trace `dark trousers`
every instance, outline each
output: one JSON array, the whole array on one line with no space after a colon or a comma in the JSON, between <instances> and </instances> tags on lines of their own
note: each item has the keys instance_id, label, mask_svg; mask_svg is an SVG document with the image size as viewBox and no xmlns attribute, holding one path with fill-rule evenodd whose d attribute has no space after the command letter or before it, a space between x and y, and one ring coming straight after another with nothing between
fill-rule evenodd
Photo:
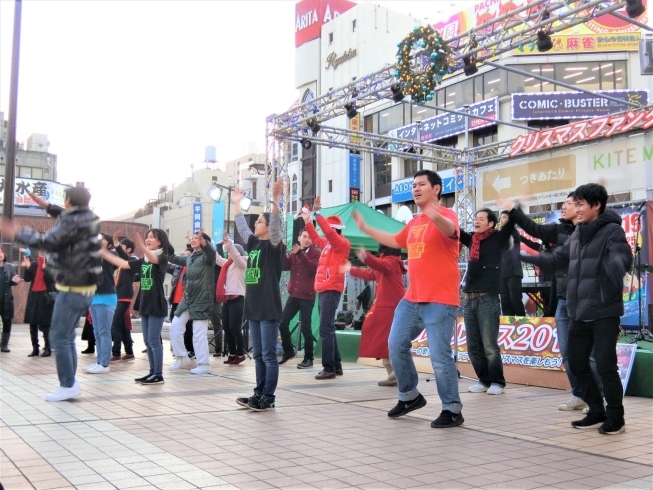
<instances>
[{"instance_id":1,"label":"dark trousers","mask_svg":"<svg viewBox=\"0 0 653 490\"><path fill-rule=\"evenodd\" d=\"M331 373L336 372L336 370L342 369L341 358L336 338L335 317L341 294L336 291L326 291L318 293L318 305L320 317L320 323L319 327L320 333L320 339L322 343L322 359L323 371Z\"/></svg>"},{"instance_id":2,"label":"dark trousers","mask_svg":"<svg viewBox=\"0 0 653 490\"><path fill-rule=\"evenodd\" d=\"M44 343L44 349L50 349L49 334L50 326L42 326L40 327L36 324L29 324L31 341L33 347L39 349L39 338L38 333L40 329L43 333Z\"/></svg>"},{"instance_id":3,"label":"dark trousers","mask_svg":"<svg viewBox=\"0 0 653 490\"><path fill-rule=\"evenodd\" d=\"M112 345L112 356L120 356L121 352L121 344L124 345L125 354L129 355L133 355L133 343L130 330L127 328L126 319L131 303L129 302L118 301L115 310L111 327Z\"/></svg>"},{"instance_id":4,"label":"dark trousers","mask_svg":"<svg viewBox=\"0 0 653 490\"><path fill-rule=\"evenodd\" d=\"M295 351L292 344L291 335L289 327L290 322L299 311L300 317L301 332L304 338L304 359L313 361L314 355L314 338L312 332L312 313L314 306L314 300L305 300L293 297L289 297L283 310L281 322L279 327L284 351L287 355Z\"/></svg>"},{"instance_id":5,"label":"dark trousers","mask_svg":"<svg viewBox=\"0 0 653 490\"><path fill-rule=\"evenodd\" d=\"M12 325L12 318L8 318L3 316L1 318L3 326L2 331L2 333L7 335L11 333Z\"/></svg>"},{"instance_id":6,"label":"dark trousers","mask_svg":"<svg viewBox=\"0 0 653 490\"><path fill-rule=\"evenodd\" d=\"M237 298L226 301L223 305L222 314L222 320L224 333L226 338L230 355L235 355L240 356L244 355L244 343L242 327L244 304L244 296L238 296Z\"/></svg>"},{"instance_id":7,"label":"dark trousers","mask_svg":"<svg viewBox=\"0 0 653 490\"><path fill-rule=\"evenodd\" d=\"M501 283L501 308L503 316L525 316L525 310L522 299L522 278L518 276L513 276L506 278L502 278Z\"/></svg>"},{"instance_id":8,"label":"dark trousers","mask_svg":"<svg viewBox=\"0 0 653 490\"><path fill-rule=\"evenodd\" d=\"M623 399L623 388L618 369L616 349L616 343L618 338L620 321L619 317L610 317L587 322L572 320L569 332L568 351L569 365L571 370L576 377L583 393L583 399L589 406L591 413L606 413L607 417L614 420L623 421L624 414ZM601 392L597 384L590 366L590 356L593 349L597 370L603 385L603 391L607 406L604 410Z\"/></svg>"},{"instance_id":9,"label":"dark trousers","mask_svg":"<svg viewBox=\"0 0 653 490\"><path fill-rule=\"evenodd\" d=\"M469 357L480 383L488 388L493 383L505 387L505 381L503 373L502 360L498 341L500 308L499 297L495 294L487 294L480 297L468 300L464 310L464 317L468 351Z\"/></svg>"}]
</instances>

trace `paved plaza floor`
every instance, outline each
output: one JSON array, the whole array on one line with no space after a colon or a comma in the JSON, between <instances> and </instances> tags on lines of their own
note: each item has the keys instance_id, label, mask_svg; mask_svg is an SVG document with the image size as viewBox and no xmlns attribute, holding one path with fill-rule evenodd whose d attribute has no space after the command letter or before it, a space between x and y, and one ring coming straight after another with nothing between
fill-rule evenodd
<instances>
[{"instance_id":1,"label":"paved plaza floor","mask_svg":"<svg viewBox=\"0 0 653 490\"><path fill-rule=\"evenodd\" d=\"M435 386L422 374L419 387L428 400L426 407L400 419L389 419L385 413L396 404L396 389L376 386L384 372L383 368L344 364L344 375L328 381L313 380L321 364L310 370L296 370L298 359L281 366L276 411L256 413L239 407L234 401L237 396L250 396L254 385L254 362L249 360L238 366L222 365L222 358L213 360L213 374L197 376L186 371L167 373L172 357L165 339L164 385L149 386L134 384L133 379L148 372L141 334L135 334L135 361L112 363L110 374L90 375L80 369L95 361L94 356L80 354L78 376L83 396L71 402L46 403L43 397L58 385L53 358L26 358L31 349L27 325L16 325L12 334L9 354L0 354L0 479L5 489L207 489L383 489L406 488L453 489L522 489L653 488L653 399L626 397L625 402L627 432L614 436L600 435L596 430L574 430L569 422L583 416L580 412L560 412L556 407L569 398L564 391L509 384L504 395L468 394L469 380L460 379L465 425L452 429L431 429L430 422L441 412ZM78 351L87 343L78 340Z\"/></svg>"}]
</instances>

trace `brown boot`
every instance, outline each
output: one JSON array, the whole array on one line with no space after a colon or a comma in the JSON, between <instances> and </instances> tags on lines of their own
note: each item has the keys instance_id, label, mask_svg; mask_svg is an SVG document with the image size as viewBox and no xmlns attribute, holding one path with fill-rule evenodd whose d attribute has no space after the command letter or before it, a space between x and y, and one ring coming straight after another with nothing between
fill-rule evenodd
<instances>
[{"instance_id":1,"label":"brown boot","mask_svg":"<svg viewBox=\"0 0 653 490\"><path fill-rule=\"evenodd\" d=\"M379 382L378 381L378 386L397 386L397 381L391 363L389 359L383 359L382 362L384 368L385 366L388 376L388 378Z\"/></svg>"},{"instance_id":2,"label":"brown boot","mask_svg":"<svg viewBox=\"0 0 653 490\"><path fill-rule=\"evenodd\" d=\"M9 350L8 345L10 337L10 333L7 333L3 332L2 335L0 345L0 352L10 353L10 348Z\"/></svg>"}]
</instances>

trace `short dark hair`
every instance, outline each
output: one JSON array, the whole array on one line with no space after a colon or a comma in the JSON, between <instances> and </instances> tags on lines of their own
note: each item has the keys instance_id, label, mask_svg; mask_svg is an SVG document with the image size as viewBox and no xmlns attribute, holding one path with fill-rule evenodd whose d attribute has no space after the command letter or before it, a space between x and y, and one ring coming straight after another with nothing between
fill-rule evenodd
<instances>
[{"instance_id":1,"label":"short dark hair","mask_svg":"<svg viewBox=\"0 0 653 490\"><path fill-rule=\"evenodd\" d=\"M475 214L475 216L479 213L484 211L487 215L488 222L493 222L495 227L498 223L498 222L496 214L491 209L487 208L482 208L478 210L477 210Z\"/></svg>"},{"instance_id":2,"label":"short dark hair","mask_svg":"<svg viewBox=\"0 0 653 490\"><path fill-rule=\"evenodd\" d=\"M202 232L200 234L199 230L198 232L194 233L203 237L207 243L211 243L211 238L206 233Z\"/></svg>"},{"instance_id":3,"label":"short dark hair","mask_svg":"<svg viewBox=\"0 0 653 490\"><path fill-rule=\"evenodd\" d=\"M84 187L78 186L73 187L68 187L64 190L65 196L69 199L71 206L88 206L91 198L91 195L88 190Z\"/></svg>"},{"instance_id":4,"label":"short dark hair","mask_svg":"<svg viewBox=\"0 0 653 490\"><path fill-rule=\"evenodd\" d=\"M120 241L120 242L125 248L129 249L133 252L135 249L135 245L133 241L127 238L125 238Z\"/></svg>"},{"instance_id":5,"label":"short dark hair","mask_svg":"<svg viewBox=\"0 0 653 490\"><path fill-rule=\"evenodd\" d=\"M399 248L394 248L380 244L379 243L378 252L379 256L383 255L388 256L400 256L401 254L401 249Z\"/></svg>"},{"instance_id":6,"label":"short dark hair","mask_svg":"<svg viewBox=\"0 0 653 490\"><path fill-rule=\"evenodd\" d=\"M419 176L426 175L432 187L436 185L440 185L440 190L438 194L438 199L441 199L442 191L442 180L440 176L435 171L423 169L418 171L414 174L414 178Z\"/></svg>"},{"instance_id":7,"label":"short dark hair","mask_svg":"<svg viewBox=\"0 0 653 490\"><path fill-rule=\"evenodd\" d=\"M109 246L113 247L114 245L113 237L110 235L105 233L101 233L102 238L107 241Z\"/></svg>"},{"instance_id":8,"label":"short dark hair","mask_svg":"<svg viewBox=\"0 0 653 490\"><path fill-rule=\"evenodd\" d=\"M151 232L156 239L161 243L161 248L164 255L170 255L174 254L174 247L170 243L167 235L165 231L160 229L154 228L150 228L145 234L145 238Z\"/></svg>"},{"instance_id":9,"label":"short dark hair","mask_svg":"<svg viewBox=\"0 0 653 490\"><path fill-rule=\"evenodd\" d=\"M595 206L596 204L600 204L599 214L603 213L606 207L608 196L607 191L604 186L593 183L589 183L578 187L575 191L575 195L574 197L576 201L584 200L591 206Z\"/></svg>"},{"instance_id":10,"label":"short dark hair","mask_svg":"<svg viewBox=\"0 0 653 490\"><path fill-rule=\"evenodd\" d=\"M271 213L269 212L264 212L260 215L263 216L267 226L269 226L271 217Z\"/></svg>"},{"instance_id":11,"label":"short dark hair","mask_svg":"<svg viewBox=\"0 0 653 490\"><path fill-rule=\"evenodd\" d=\"M567 196L567 198L575 198L575 193L576 195L575 191L571 191Z\"/></svg>"}]
</instances>

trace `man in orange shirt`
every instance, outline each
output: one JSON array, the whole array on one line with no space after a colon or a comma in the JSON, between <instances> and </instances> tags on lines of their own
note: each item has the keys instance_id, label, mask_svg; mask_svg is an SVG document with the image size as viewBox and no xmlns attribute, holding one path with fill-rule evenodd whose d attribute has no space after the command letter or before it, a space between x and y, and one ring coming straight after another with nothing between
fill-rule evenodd
<instances>
[{"instance_id":1,"label":"man in orange shirt","mask_svg":"<svg viewBox=\"0 0 653 490\"><path fill-rule=\"evenodd\" d=\"M405 296L396 308L388 342L390 358L398 383L398 404L387 413L389 417L396 418L425 406L427 402L417 389L418 376L411 354L411 341L418 336L423 323L426 329L431 361L434 371L438 394L442 402L442 411L439 417L430 424L434 428L459 427L464 421L458 387L458 376L451 348L451 342L459 305L459 247L458 243L459 227L455 212L440 205L442 179L436 172L429 170L419 170L414 176L412 192L415 203L422 210L396 235L369 227L359 214L354 215L358 227L383 245L394 248L405 248L408 252L408 268L409 286Z\"/></svg>"}]
</instances>

